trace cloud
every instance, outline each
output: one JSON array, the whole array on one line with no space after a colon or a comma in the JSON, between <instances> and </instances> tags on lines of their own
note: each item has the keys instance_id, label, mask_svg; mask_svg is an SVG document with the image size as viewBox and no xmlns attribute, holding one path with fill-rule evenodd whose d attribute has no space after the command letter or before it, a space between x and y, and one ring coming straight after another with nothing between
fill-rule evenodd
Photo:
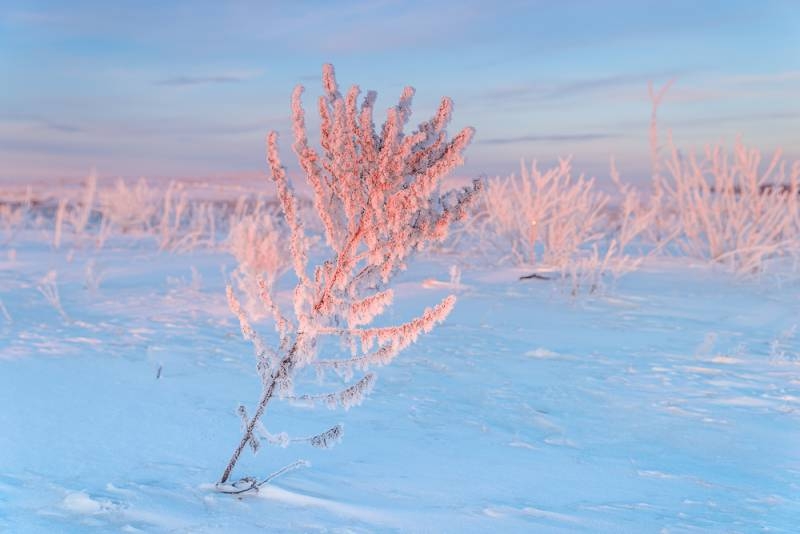
<instances>
[{"instance_id":1,"label":"cloud","mask_svg":"<svg viewBox=\"0 0 800 534\"><path fill-rule=\"evenodd\" d=\"M241 83L250 79L250 77L238 75L213 75L211 76L177 76L163 79L155 82L156 85L171 86L188 86L212 84L222 84Z\"/></svg>"},{"instance_id":2,"label":"cloud","mask_svg":"<svg viewBox=\"0 0 800 534\"><path fill-rule=\"evenodd\" d=\"M633 86L645 87L648 82L655 79L671 78L690 71L657 72L630 74L623 74L551 83L533 83L507 87L500 87L492 89L483 93L484 97L489 99L516 102L523 102L548 101L583 94L590 94L609 89L614 89Z\"/></svg>"},{"instance_id":3,"label":"cloud","mask_svg":"<svg viewBox=\"0 0 800 534\"><path fill-rule=\"evenodd\" d=\"M3 152L20 153L32 153L41 154L46 156L61 155L79 155L83 156L114 153L114 150L110 147L103 147L96 144L82 142L77 144L61 142L57 140L21 139L0 134L0 144Z\"/></svg>"},{"instance_id":4,"label":"cloud","mask_svg":"<svg viewBox=\"0 0 800 534\"><path fill-rule=\"evenodd\" d=\"M677 84L666 93L665 100L675 102L699 102L716 100L749 99L754 100L758 99L768 102L790 99L795 96L800 85L800 70L753 74L720 75L716 73L702 74L689 84Z\"/></svg>"},{"instance_id":5,"label":"cloud","mask_svg":"<svg viewBox=\"0 0 800 534\"><path fill-rule=\"evenodd\" d=\"M503 100L532 101L555 99L576 94L593 92L600 89L610 88L629 85L633 83L647 83L647 76L620 75L607 77L581 80L557 84L526 84L513 87L506 87L493 89L483 94L490 99Z\"/></svg>"},{"instance_id":6,"label":"cloud","mask_svg":"<svg viewBox=\"0 0 800 534\"><path fill-rule=\"evenodd\" d=\"M761 74L735 75L724 77L722 81L727 81L732 83L745 84L771 84L783 82L793 82L800 81L800 71L794 70L790 71L783 71Z\"/></svg>"},{"instance_id":7,"label":"cloud","mask_svg":"<svg viewBox=\"0 0 800 534\"><path fill-rule=\"evenodd\" d=\"M84 131L81 127L69 124L60 123L48 121L42 121L41 124L48 129L59 132L64 133L76 133Z\"/></svg>"},{"instance_id":8,"label":"cloud","mask_svg":"<svg viewBox=\"0 0 800 534\"><path fill-rule=\"evenodd\" d=\"M21 10L11 10L0 14L0 20L13 24L28 25L48 25L62 22L63 18L49 11Z\"/></svg>"},{"instance_id":9,"label":"cloud","mask_svg":"<svg viewBox=\"0 0 800 534\"><path fill-rule=\"evenodd\" d=\"M38 115L24 114L18 114L12 113L10 114L0 114L0 123L4 122L17 123L25 123L32 124L43 129L61 133L75 133L82 132L83 128L73 124L56 121Z\"/></svg>"},{"instance_id":10,"label":"cloud","mask_svg":"<svg viewBox=\"0 0 800 534\"><path fill-rule=\"evenodd\" d=\"M685 126L690 126L715 125L725 123L754 122L763 121L771 121L792 120L800 118L800 111L787 111L785 112L772 112L745 114L724 115L708 117L689 118L672 121L671 124L679 124Z\"/></svg>"},{"instance_id":11,"label":"cloud","mask_svg":"<svg viewBox=\"0 0 800 534\"><path fill-rule=\"evenodd\" d=\"M174 87L216 84L235 84L247 82L257 78L263 74L263 70L237 70L225 72L205 75L194 75L182 74L163 78L155 81L155 85L168 86L176 86Z\"/></svg>"},{"instance_id":12,"label":"cloud","mask_svg":"<svg viewBox=\"0 0 800 534\"><path fill-rule=\"evenodd\" d=\"M512 137L491 138L477 141L478 144L484 144L497 145L521 143L539 143L562 142L585 142L603 139L612 139L622 137L618 134L608 132L606 133L579 133L561 134L539 135L531 135Z\"/></svg>"},{"instance_id":13,"label":"cloud","mask_svg":"<svg viewBox=\"0 0 800 534\"><path fill-rule=\"evenodd\" d=\"M98 123L94 129L97 134L104 135L112 133L132 136L173 135L200 137L206 137L233 136L245 134L258 133L265 135L268 131L275 129L291 130L291 119L282 116L278 117L253 118L252 120L242 121L231 120L225 121L200 121L179 117L134 121L124 121L120 120Z\"/></svg>"},{"instance_id":14,"label":"cloud","mask_svg":"<svg viewBox=\"0 0 800 534\"><path fill-rule=\"evenodd\" d=\"M692 127L715 126L726 124L757 123L779 121L795 121L800 119L800 110L789 110L785 111L772 111L705 116L695 117L675 118L663 121L666 128L683 127ZM643 131L649 123L647 116L639 119L616 122L613 127L623 130L635 129Z\"/></svg>"}]
</instances>

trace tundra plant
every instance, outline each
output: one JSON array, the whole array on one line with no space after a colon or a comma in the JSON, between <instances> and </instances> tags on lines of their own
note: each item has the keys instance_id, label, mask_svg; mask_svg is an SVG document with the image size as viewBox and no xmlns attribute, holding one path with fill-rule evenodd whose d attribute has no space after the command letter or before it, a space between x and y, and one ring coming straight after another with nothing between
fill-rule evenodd
<instances>
[{"instance_id":1,"label":"tundra plant","mask_svg":"<svg viewBox=\"0 0 800 534\"><path fill-rule=\"evenodd\" d=\"M670 142L671 159L665 165L669 174L659 184L667 205L672 207L677 215L677 242L688 255L728 265L741 275L755 274L762 271L767 260L774 257L797 255L800 251L800 162L791 163L782 158L778 150L764 166L760 151L746 147L737 140L732 154L727 154L721 146L708 146L702 155L691 153L684 158Z\"/></svg>"},{"instance_id":2,"label":"tundra plant","mask_svg":"<svg viewBox=\"0 0 800 534\"><path fill-rule=\"evenodd\" d=\"M238 266L231 276L240 293L245 297L244 308L250 317L257 320L265 316L259 293L257 281L259 276L266 278L267 285L271 287L275 279L290 269L290 262L286 248L287 233L273 221L273 214L265 210L259 210L254 213L240 216L232 215L230 219L230 229L226 248L237 260Z\"/></svg>"},{"instance_id":3,"label":"tundra plant","mask_svg":"<svg viewBox=\"0 0 800 534\"><path fill-rule=\"evenodd\" d=\"M653 164L654 202L661 205L658 226L667 228L677 244L687 255L726 265L742 276L761 273L769 259L784 256L800 257L800 161L786 161L779 149L768 159L763 159L760 150L746 147L738 138L730 153L720 145L708 145L701 154L695 152L683 153L674 145L671 133L667 136L667 154L662 157L659 143L656 113L669 84L657 92L650 88L652 104L651 141Z\"/></svg>"},{"instance_id":4,"label":"tundra plant","mask_svg":"<svg viewBox=\"0 0 800 534\"><path fill-rule=\"evenodd\" d=\"M612 160L611 175L622 193L623 201L619 207L610 206L611 196L597 189L593 178L573 174L570 159L561 158L556 166L542 170L535 160L528 168L522 160L521 174L487 180L485 191L474 207L475 215L469 221L466 231L482 243L488 243L495 262L510 262L519 266L533 267L538 271L520 279L548 279L553 272L575 296L584 290L593 293L601 289L604 278L610 277L614 280L638 267L640 260L627 255L627 249L632 241L640 236L649 225L655 209L643 209L637 191L622 182Z\"/></svg>"},{"instance_id":5,"label":"tundra plant","mask_svg":"<svg viewBox=\"0 0 800 534\"><path fill-rule=\"evenodd\" d=\"M374 130L373 115L376 92L370 91L358 107L359 86L352 86L345 96L339 93L332 65L323 66L324 95L319 100L321 153L308 145L300 85L293 92L294 150L313 193L314 206L323 226L329 257L309 271L309 236L302 225L297 201L279 157L276 132L269 133L267 144L268 161L289 234L291 259L296 280L291 311L282 310L274 300L271 279L258 278L260 298L274 321L279 340L276 348L269 347L252 328L230 285L227 290L230 307L238 317L244 337L254 344L262 390L252 417L240 406L244 431L218 483L221 491L235 492L255 490L267 480L245 478L234 484L227 483L242 451L249 445L255 451L259 446L259 436L283 445L289 441L285 434L272 435L260 422L271 399L278 398L347 408L359 403L375 381L369 368L390 363L396 355L447 317L456 302L451 295L408 322L392 326L376 326L372 323L390 307L394 294L388 283L414 252L446 237L450 224L461 218L480 187L476 181L471 188L440 194L440 180L462 162L462 153L474 134L468 127L448 141L445 128L451 116L452 101L444 97L435 116L407 135L402 131L410 116L414 88L405 88L396 107L391 108L379 134ZM336 393L297 396L293 391L294 377L303 368L312 368L322 375L334 373L343 380L345 388ZM339 340L352 352L345 358L320 357L320 349L327 337ZM325 447L341 435L339 425L307 440L312 446Z\"/></svg>"},{"instance_id":6,"label":"tundra plant","mask_svg":"<svg viewBox=\"0 0 800 534\"><path fill-rule=\"evenodd\" d=\"M4 198L0 205L0 230L2 234L0 241L3 245L8 245L13 239L18 232L24 228L26 220L31 210L32 202L32 188L28 185L24 199L14 202L7 200L9 195L4 191L0 191Z\"/></svg>"},{"instance_id":7,"label":"tundra plant","mask_svg":"<svg viewBox=\"0 0 800 534\"><path fill-rule=\"evenodd\" d=\"M604 209L608 201L608 196L594 189L594 179L587 179L582 175L576 178L572 173L570 159L561 159L558 165L542 171L535 160L529 168L521 161L521 175L489 180L484 194L478 206L478 215L473 221L475 230L481 238L498 239L505 242L495 243L502 249L510 249L512 263L522 265L538 265L558 270L565 269L582 247L600 240L604 235L599 229L603 220Z\"/></svg>"}]
</instances>

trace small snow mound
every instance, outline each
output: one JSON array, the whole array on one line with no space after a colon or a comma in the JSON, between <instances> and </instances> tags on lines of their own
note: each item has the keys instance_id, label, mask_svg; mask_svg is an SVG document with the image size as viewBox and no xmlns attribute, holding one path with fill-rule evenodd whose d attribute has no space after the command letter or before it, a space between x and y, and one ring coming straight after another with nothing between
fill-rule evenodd
<instances>
[{"instance_id":1,"label":"small snow mound","mask_svg":"<svg viewBox=\"0 0 800 534\"><path fill-rule=\"evenodd\" d=\"M719 399L715 401L716 404L739 407L763 408L772 406L772 403L768 400L761 399L747 396L741 396L737 397L732 397Z\"/></svg>"},{"instance_id":2,"label":"small snow mound","mask_svg":"<svg viewBox=\"0 0 800 534\"><path fill-rule=\"evenodd\" d=\"M552 436L544 439L544 443L554 446L560 446L572 448L578 448L577 444L571 440L562 436Z\"/></svg>"},{"instance_id":3,"label":"small snow mound","mask_svg":"<svg viewBox=\"0 0 800 534\"><path fill-rule=\"evenodd\" d=\"M544 348L540 347L526 352L525 355L531 357L544 359L551 358L555 358L559 356L559 354Z\"/></svg>"},{"instance_id":4,"label":"small snow mound","mask_svg":"<svg viewBox=\"0 0 800 534\"><path fill-rule=\"evenodd\" d=\"M426 289L444 289L454 291L462 291L468 288L466 285L459 283L461 282L456 283L448 281L442 281L431 278L426 278L421 282L422 287Z\"/></svg>"},{"instance_id":5,"label":"small snow mound","mask_svg":"<svg viewBox=\"0 0 800 534\"><path fill-rule=\"evenodd\" d=\"M61 507L67 511L79 514L94 515L109 511L113 506L110 502L92 499L89 495L84 492L74 492L68 494L61 503Z\"/></svg>"},{"instance_id":6,"label":"small snow mound","mask_svg":"<svg viewBox=\"0 0 800 534\"><path fill-rule=\"evenodd\" d=\"M719 355L711 358L710 362L717 364L736 364L743 363L742 359L732 357L723 355Z\"/></svg>"},{"instance_id":7,"label":"small snow mound","mask_svg":"<svg viewBox=\"0 0 800 534\"><path fill-rule=\"evenodd\" d=\"M576 523L581 523L582 521L578 517L566 514L554 512L528 506L527 506L521 509L521 512L526 515L559 522Z\"/></svg>"},{"instance_id":8,"label":"small snow mound","mask_svg":"<svg viewBox=\"0 0 800 534\"><path fill-rule=\"evenodd\" d=\"M332 500L294 492L272 485L265 485L260 488L257 496L261 498L300 508L312 507L320 508L337 515L372 523L386 523L391 518L380 512L366 507L348 504Z\"/></svg>"},{"instance_id":9,"label":"small snow mound","mask_svg":"<svg viewBox=\"0 0 800 534\"><path fill-rule=\"evenodd\" d=\"M524 448L534 450L537 448L532 444L521 440L515 439L508 443L509 446L519 448Z\"/></svg>"},{"instance_id":10,"label":"small snow mound","mask_svg":"<svg viewBox=\"0 0 800 534\"><path fill-rule=\"evenodd\" d=\"M494 518L504 518L508 516L526 516L541 520L552 522L561 523L580 524L584 522L581 519L575 516L567 514L545 510L529 506L518 508L500 505L485 507L483 510L484 515Z\"/></svg>"},{"instance_id":11,"label":"small snow mound","mask_svg":"<svg viewBox=\"0 0 800 534\"><path fill-rule=\"evenodd\" d=\"M483 510L483 513L489 517L496 518L504 518L507 514L501 512L498 508L488 507Z\"/></svg>"}]
</instances>

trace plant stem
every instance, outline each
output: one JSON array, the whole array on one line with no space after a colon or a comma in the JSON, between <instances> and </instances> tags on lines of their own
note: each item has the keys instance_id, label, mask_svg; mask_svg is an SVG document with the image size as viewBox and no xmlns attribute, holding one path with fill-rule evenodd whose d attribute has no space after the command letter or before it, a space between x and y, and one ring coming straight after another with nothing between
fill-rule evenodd
<instances>
[{"instance_id":1,"label":"plant stem","mask_svg":"<svg viewBox=\"0 0 800 534\"><path fill-rule=\"evenodd\" d=\"M269 402L273 396L278 379L287 377L294 363L294 358L297 348L299 340L299 335L291 349L283 359L278 368L274 373L268 385L263 388L257 410L250 421L249 421L241 440L228 463L226 468L219 482L221 484L226 483L239 458L240 454L252 437L256 425L263 415Z\"/></svg>"},{"instance_id":2,"label":"plant stem","mask_svg":"<svg viewBox=\"0 0 800 534\"><path fill-rule=\"evenodd\" d=\"M273 378L268 387L264 388L259 402L258 409L248 424L243 436L238 446L235 450L219 482L221 484L225 483L228 479L232 470L237 462L242 451L252 437L255 426L263 414L274 392L276 382Z\"/></svg>"}]
</instances>

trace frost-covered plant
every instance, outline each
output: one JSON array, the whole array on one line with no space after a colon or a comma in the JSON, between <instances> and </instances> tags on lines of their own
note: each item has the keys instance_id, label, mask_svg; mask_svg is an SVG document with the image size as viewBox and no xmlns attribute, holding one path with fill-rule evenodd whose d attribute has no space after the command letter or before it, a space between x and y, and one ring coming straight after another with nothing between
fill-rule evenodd
<instances>
[{"instance_id":1,"label":"frost-covered plant","mask_svg":"<svg viewBox=\"0 0 800 534\"><path fill-rule=\"evenodd\" d=\"M67 198L61 198L58 203L55 216L54 227L53 247L56 249L60 248L63 232L64 219L65 219L69 202Z\"/></svg>"},{"instance_id":2,"label":"frost-covered plant","mask_svg":"<svg viewBox=\"0 0 800 534\"><path fill-rule=\"evenodd\" d=\"M66 227L71 228L76 240L81 240L84 236L92 215L97 187L97 178L95 173L91 173L86 180L80 198L76 201L64 196L59 199L54 216L54 232L52 244L55 249L60 248Z\"/></svg>"},{"instance_id":3,"label":"frost-covered plant","mask_svg":"<svg viewBox=\"0 0 800 534\"><path fill-rule=\"evenodd\" d=\"M188 198L181 184L171 180L162 200L162 207L160 221L158 225L159 241L159 249L164 250L172 248L179 238L182 219L188 204Z\"/></svg>"},{"instance_id":4,"label":"frost-covered plant","mask_svg":"<svg viewBox=\"0 0 800 534\"><path fill-rule=\"evenodd\" d=\"M65 220L71 226L76 238L82 238L86 231L90 222L94 206L97 189L97 178L96 173L92 172L86 179L80 198L77 202L70 204L69 209L65 215Z\"/></svg>"},{"instance_id":5,"label":"frost-covered plant","mask_svg":"<svg viewBox=\"0 0 800 534\"><path fill-rule=\"evenodd\" d=\"M610 161L610 176L619 194L619 203L610 212L609 222L611 227L610 232L620 251L626 251L635 242L645 236L654 238L652 231L659 213L659 204L655 195L651 194L644 194L629 183L623 181L616 166L613 156ZM660 241L656 237L655 241Z\"/></svg>"},{"instance_id":6,"label":"frost-covered plant","mask_svg":"<svg viewBox=\"0 0 800 534\"><path fill-rule=\"evenodd\" d=\"M13 240L17 233L26 228L26 223L30 223L32 209L34 202L32 186L27 186L25 190L24 196L16 198L9 192L4 190L0 190L0 236L0 244L7 245Z\"/></svg>"},{"instance_id":7,"label":"frost-covered plant","mask_svg":"<svg viewBox=\"0 0 800 534\"><path fill-rule=\"evenodd\" d=\"M10 203L2 203L0 206L0 226L3 236L1 243L5 245L9 244L19 230L23 227L26 216L29 210L29 204L21 203L14 205Z\"/></svg>"},{"instance_id":8,"label":"frost-covered plant","mask_svg":"<svg viewBox=\"0 0 800 534\"><path fill-rule=\"evenodd\" d=\"M784 362L796 362L800 357L800 353L793 349L793 342L797 337L798 328L796 324L786 330L782 331L777 337L770 342L770 355L771 361L775 363Z\"/></svg>"},{"instance_id":9,"label":"frost-covered plant","mask_svg":"<svg viewBox=\"0 0 800 534\"><path fill-rule=\"evenodd\" d=\"M299 217L298 203L279 159L276 132L268 134L268 161L290 237L290 254L297 281L291 311L282 310L273 298L273 288L266 278L258 279L262 303L271 314L280 340L275 348L268 346L251 326L230 285L227 292L231 309L239 318L242 334L254 344L262 392L251 417L242 407L243 435L220 479L219 486L224 492L256 489L260 483L249 477L234 485L226 484L245 446L259 447L259 436L279 444L289 443L286 434L270 434L260 422L268 405L276 396L306 403L348 407L358 404L375 381L369 368L390 363L396 355L447 317L456 301L451 295L407 323L391 326L376 326L372 323L391 306L394 294L388 283L412 253L446 236L450 224L464 215L467 206L480 187L477 181L472 187L442 194L437 190L441 179L462 162L462 154L474 132L468 127L448 141L445 128L451 117L452 101L444 97L435 116L407 135L402 131L411 114L412 88L405 88L397 106L390 108L380 133L375 131L372 114L377 93L370 91L358 106L359 87L353 85L345 96L339 93L332 65L323 66L324 95L319 100L321 152L309 147L301 98L303 87L298 85L292 96L295 152L313 192L314 205L324 227L325 240L330 255L309 272L309 237ZM324 376L333 373L345 381L345 388L334 394L296 396L293 389L295 375L304 368L312 368ZM344 358L321 355L320 349L330 337L341 342L352 351ZM339 425L306 440L313 446L326 447L341 435Z\"/></svg>"},{"instance_id":10,"label":"frost-covered plant","mask_svg":"<svg viewBox=\"0 0 800 534\"><path fill-rule=\"evenodd\" d=\"M263 276L271 278L281 275L289 266L288 251L281 242L287 237L277 225L269 213L259 213L252 215L245 216L232 224L228 237L227 246L238 262L239 269L253 276Z\"/></svg>"},{"instance_id":11,"label":"frost-covered plant","mask_svg":"<svg viewBox=\"0 0 800 534\"><path fill-rule=\"evenodd\" d=\"M747 148L738 140L732 154L727 154L721 146L707 146L702 156L692 153L685 157L670 143L670 160L665 164L669 174L662 180L660 186L667 204L673 206L677 216L678 244L689 255L729 265L736 271L743 274L759 272L763 267L764 261L772 257L796 254L800 251L800 226L797 215L800 210L800 161L790 164L781 158L781 154L778 150L766 165L762 165L762 157L759 151Z\"/></svg>"},{"instance_id":12,"label":"frost-covered plant","mask_svg":"<svg viewBox=\"0 0 800 534\"><path fill-rule=\"evenodd\" d=\"M680 151L673 142L671 134L667 134L666 155L661 155L656 118L657 110L669 85L656 92L650 89L653 108L650 137L653 156L653 179L656 202L660 204L659 225L668 229L683 252L691 256L727 265L740 274L753 274L761 271L766 260L775 257L800 254L800 161L787 162L779 149L768 160L763 158L761 152L747 147L738 138L731 152L720 145L708 145L700 154L693 152L686 154Z\"/></svg>"},{"instance_id":13,"label":"frost-covered plant","mask_svg":"<svg viewBox=\"0 0 800 534\"><path fill-rule=\"evenodd\" d=\"M603 277L610 276L614 279L636 268L640 262L625 253L628 245L643 232L652 218L649 210L643 209L638 194L629 186L622 183L612 161L611 173L622 194L622 203L612 209L609 195L596 189L595 180L573 174L570 159L561 159L556 166L542 171L534 160L529 168L522 161L521 174L489 180L467 228L468 233L490 247L495 262L507 261L520 266L535 267L538 272L521 278L548 278L542 273L553 272L567 283L573 295L584 289L594 292L600 289Z\"/></svg>"},{"instance_id":14,"label":"frost-covered plant","mask_svg":"<svg viewBox=\"0 0 800 534\"><path fill-rule=\"evenodd\" d=\"M141 232L149 230L153 222L153 218L158 211L157 192L147 184L146 180L140 179L135 186L129 186L121 177L112 188L101 190L98 196L99 210L106 221L126 233L131 232Z\"/></svg>"},{"instance_id":15,"label":"frost-covered plant","mask_svg":"<svg viewBox=\"0 0 800 534\"><path fill-rule=\"evenodd\" d=\"M11 200L5 191L0 191L4 201L0 201L0 230L3 236L0 242L4 245L8 245L23 227L31 209L32 201L32 189L29 185L26 189L25 197L15 202Z\"/></svg>"},{"instance_id":16,"label":"frost-covered plant","mask_svg":"<svg viewBox=\"0 0 800 534\"><path fill-rule=\"evenodd\" d=\"M181 228L180 221L178 223L179 233L173 234L173 240L166 248L173 252L187 252L200 247L212 248L216 242L216 233L217 219L216 210L212 202L193 202L189 205L188 216L185 223Z\"/></svg>"},{"instance_id":17,"label":"frost-covered plant","mask_svg":"<svg viewBox=\"0 0 800 534\"><path fill-rule=\"evenodd\" d=\"M613 282L628 273L636 270L642 262L642 258L633 257L622 252L622 248L616 239L612 238L602 251L597 242L588 250L573 258L567 266L561 272L562 278L566 281L571 295L575 296L582 292L595 293L601 291L605 288L605 278L610 278Z\"/></svg>"},{"instance_id":18,"label":"frost-covered plant","mask_svg":"<svg viewBox=\"0 0 800 534\"><path fill-rule=\"evenodd\" d=\"M0 299L0 314L2 314L7 323L12 323L13 321L12 317L11 316L2 299Z\"/></svg>"},{"instance_id":19,"label":"frost-covered plant","mask_svg":"<svg viewBox=\"0 0 800 534\"><path fill-rule=\"evenodd\" d=\"M601 227L608 196L594 188L594 180L572 174L570 159L561 159L558 165L543 171L535 161L528 167L521 161L521 176L498 177L487 181L486 189L476 207L477 212L473 222L473 228L482 238L493 240L500 250L508 250L512 262L519 265L537 265L547 268L561 270L567 267L580 250L603 238Z\"/></svg>"},{"instance_id":20,"label":"frost-covered plant","mask_svg":"<svg viewBox=\"0 0 800 534\"><path fill-rule=\"evenodd\" d=\"M70 322L70 318L62 307L57 281L57 271L51 270L40 280L37 286L38 290L52 307L55 309L65 322Z\"/></svg>"},{"instance_id":21,"label":"frost-covered plant","mask_svg":"<svg viewBox=\"0 0 800 534\"><path fill-rule=\"evenodd\" d=\"M212 247L216 245L217 221L217 210L212 202L190 201L183 185L172 181L169 185L161 200L161 210L156 230L159 235L159 249L178 253L190 251L199 247Z\"/></svg>"},{"instance_id":22,"label":"frost-covered plant","mask_svg":"<svg viewBox=\"0 0 800 534\"><path fill-rule=\"evenodd\" d=\"M85 289L95 292L98 290L106 274L105 270L97 265L96 259L92 258L87 263L84 270L85 276L85 281L84 285Z\"/></svg>"},{"instance_id":23,"label":"frost-covered plant","mask_svg":"<svg viewBox=\"0 0 800 534\"><path fill-rule=\"evenodd\" d=\"M262 210L235 220L231 219L231 224L226 246L230 253L236 258L238 265L232 276L240 292L245 295L246 301L245 308L249 316L257 319L261 316L263 308L260 301L257 280L262 277L271 288L275 280L288 270L291 264L286 243L288 239L287 232L276 224L270 212Z\"/></svg>"}]
</instances>

